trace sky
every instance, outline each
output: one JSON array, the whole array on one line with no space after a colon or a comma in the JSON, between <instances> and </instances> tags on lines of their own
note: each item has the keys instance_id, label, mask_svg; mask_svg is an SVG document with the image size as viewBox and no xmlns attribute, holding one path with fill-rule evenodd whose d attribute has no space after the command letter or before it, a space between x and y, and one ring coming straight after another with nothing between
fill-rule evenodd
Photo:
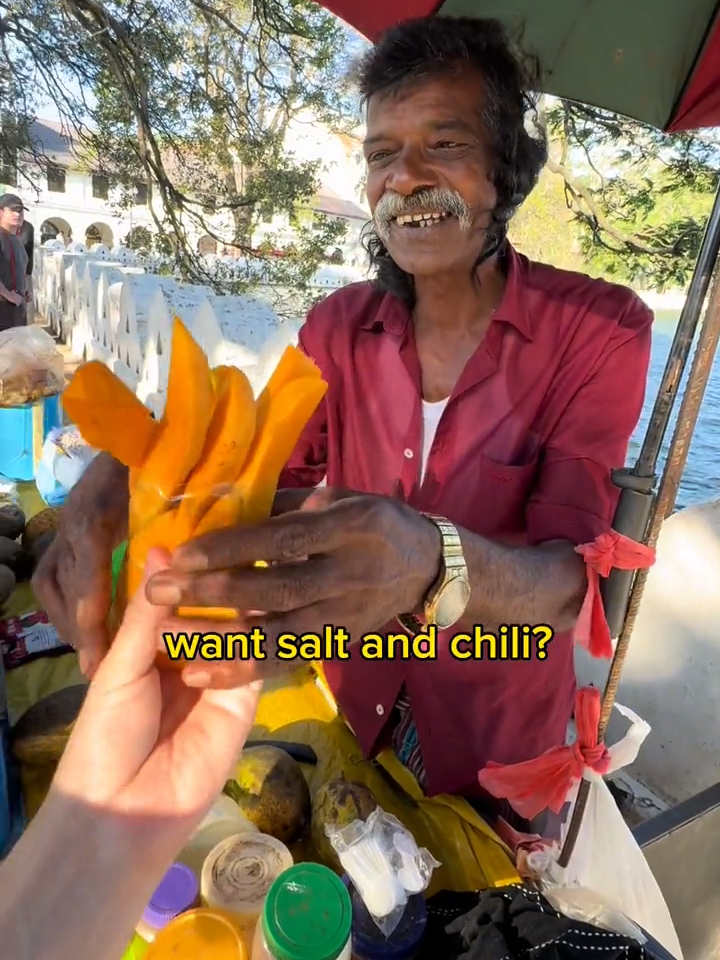
<instances>
[{"instance_id":1,"label":"sky","mask_svg":"<svg viewBox=\"0 0 720 960\"><path fill-rule=\"evenodd\" d=\"M55 104L51 99L42 100L38 103L37 114L39 119L49 120L59 123L61 119L59 112ZM81 86L74 80L65 79L64 86L70 95L79 97L81 92ZM94 98L85 91L85 99L92 104Z\"/></svg>"}]
</instances>

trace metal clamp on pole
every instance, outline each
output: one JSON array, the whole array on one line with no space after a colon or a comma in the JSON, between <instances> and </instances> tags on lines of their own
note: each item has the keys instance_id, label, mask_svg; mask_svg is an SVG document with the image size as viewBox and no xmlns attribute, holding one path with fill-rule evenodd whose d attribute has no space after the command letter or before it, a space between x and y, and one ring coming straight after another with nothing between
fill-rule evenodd
<instances>
[{"instance_id":1,"label":"metal clamp on pole","mask_svg":"<svg viewBox=\"0 0 720 960\"><path fill-rule=\"evenodd\" d=\"M639 542L644 540L655 492L656 477L642 477L635 474L632 468L613 469L612 476L613 482L621 491L612 526L616 532ZM608 578L601 578L600 593L611 638L617 638L620 634L624 624L635 571L613 569Z\"/></svg>"}]
</instances>

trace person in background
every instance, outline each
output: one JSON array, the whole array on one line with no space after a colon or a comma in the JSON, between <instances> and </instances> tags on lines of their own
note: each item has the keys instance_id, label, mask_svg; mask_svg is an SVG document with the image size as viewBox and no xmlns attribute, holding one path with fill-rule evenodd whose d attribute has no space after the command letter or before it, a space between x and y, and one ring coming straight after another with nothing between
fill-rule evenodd
<instances>
[{"instance_id":1,"label":"person in background","mask_svg":"<svg viewBox=\"0 0 720 960\"><path fill-rule=\"evenodd\" d=\"M137 921L164 873L220 794L243 747L255 715L260 683L231 691L196 691L185 686L177 673L160 675L153 665L168 609L151 605L141 592L129 606L111 651L94 678L45 803L0 868L0 952L5 960L119 960L130 941ZM167 567L167 555L153 550L146 571L151 575Z\"/></svg>"},{"instance_id":2,"label":"person in background","mask_svg":"<svg viewBox=\"0 0 720 960\"><path fill-rule=\"evenodd\" d=\"M27 253L17 234L22 223L25 209L20 198L12 194L0 195L0 331L27 324L26 305L27 277Z\"/></svg>"},{"instance_id":3,"label":"person in background","mask_svg":"<svg viewBox=\"0 0 720 960\"><path fill-rule=\"evenodd\" d=\"M24 212L18 232L18 237L23 245L27 255L26 280L26 309L27 323L32 324L34 317L34 302L33 279L32 275L34 267L34 228L32 224L24 218Z\"/></svg>"},{"instance_id":4,"label":"person in background","mask_svg":"<svg viewBox=\"0 0 720 960\"><path fill-rule=\"evenodd\" d=\"M477 778L490 762L516 765L565 743L575 692L573 635L589 584L578 549L610 530L618 497L611 470L622 466L643 405L651 349L652 311L628 288L528 260L508 240L509 221L537 183L549 149L531 93L538 88L533 66L513 49L499 21L432 16L402 23L383 35L362 61L358 80L366 114L365 159L372 228L366 237L374 279L337 290L311 310L299 334L299 347L317 363L330 387L281 476L282 502L296 508L257 526L224 529L177 548L170 570L152 579L147 590L155 603L269 611L265 616L223 625L230 632L256 626L267 636L267 660L188 664L183 673L187 684L230 687L296 665L273 657L280 634L322 633L326 624L344 628L355 641L348 658L324 662L327 682L366 759L390 747L428 797L447 794L465 798L490 819L511 813L483 792ZM36 590L60 633L78 647L83 667L92 674L106 650L112 548L124 534L128 511L128 471L107 457L97 457L64 506L60 530L37 571ZM547 658L503 659L465 640L453 646L455 633L493 632L510 625L546 625L553 635ZM429 623L439 626L436 659L363 659L357 643L366 632L418 634ZM200 620L194 629L211 632L217 626ZM513 826L530 833L529 826L516 817Z\"/></svg>"}]
</instances>

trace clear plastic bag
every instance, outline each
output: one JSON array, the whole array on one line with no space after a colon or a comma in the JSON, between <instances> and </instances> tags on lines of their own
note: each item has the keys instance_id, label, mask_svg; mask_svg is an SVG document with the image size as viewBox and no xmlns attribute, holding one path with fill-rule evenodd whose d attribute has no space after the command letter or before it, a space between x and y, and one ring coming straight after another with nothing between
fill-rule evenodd
<instances>
[{"instance_id":1,"label":"clear plastic bag","mask_svg":"<svg viewBox=\"0 0 720 960\"><path fill-rule=\"evenodd\" d=\"M603 778L587 768L583 777L590 782L589 796L573 853L566 869L558 866L559 845L555 844L528 854L528 865L539 877L544 894L550 896L557 909L568 915L624 933L638 925L665 947L676 960L682 960L682 951L666 902L641 849L634 837ZM611 759L607 776L633 763L651 727L628 708L615 703L615 709L631 723L623 739L607 748Z\"/></svg>"},{"instance_id":2,"label":"clear plastic bag","mask_svg":"<svg viewBox=\"0 0 720 960\"><path fill-rule=\"evenodd\" d=\"M55 395L63 389L65 380L63 356L58 350L52 337L43 330L34 326L12 328L0 333L0 407L15 407L33 403L47 396Z\"/></svg>"},{"instance_id":3,"label":"clear plastic bag","mask_svg":"<svg viewBox=\"0 0 720 960\"><path fill-rule=\"evenodd\" d=\"M97 452L85 442L74 425L51 430L44 443L40 461L36 470L35 482L40 495L49 506L62 505L73 486L77 483Z\"/></svg>"},{"instance_id":4,"label":"clear plastic bag","mask_svg":"<svg viewBox=\"0 0 720 960\"><path fill-rule=\"evenodd\" d=\"M418 847L412 835L397 818L377 807L366 821L357 820L340 830L325 830L345 872L357 890L371 916L383 934L388 938L400 922L410 895L420 893L428 887L434 870L441 865L426 849Z\"/></svg>"}]
</instances>

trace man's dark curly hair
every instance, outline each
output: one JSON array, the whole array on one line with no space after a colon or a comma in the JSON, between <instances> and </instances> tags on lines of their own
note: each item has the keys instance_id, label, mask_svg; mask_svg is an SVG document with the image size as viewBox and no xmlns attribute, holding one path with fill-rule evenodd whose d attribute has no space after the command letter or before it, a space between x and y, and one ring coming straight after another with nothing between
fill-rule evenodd
<instances>
[{"instance_id":1,"label":"man's dark curly hair","mask_svg":"<svg viewBox=\"0 0 720 960\"><path fill-rule=\"evenodd\" d=\"M540 86L537 62L515 51L503 26L497 19L427 17L406 21L386 32L360 62L357 69L357 79L363 104L378 93L392 93L426 78L475 70L484 80L483 118L493 161L492 179L497 192L497 202L484 248L474 269L489 255L503 245L510 219L535 186L547 158L547 138L537 125L533 136L526 127L526 118L537 116L534 91ZM376 286L413 306L414 302L414 281L392 259L370 223L363 232L363 242L369 256Z\"/></svg>"}]
</instances>

